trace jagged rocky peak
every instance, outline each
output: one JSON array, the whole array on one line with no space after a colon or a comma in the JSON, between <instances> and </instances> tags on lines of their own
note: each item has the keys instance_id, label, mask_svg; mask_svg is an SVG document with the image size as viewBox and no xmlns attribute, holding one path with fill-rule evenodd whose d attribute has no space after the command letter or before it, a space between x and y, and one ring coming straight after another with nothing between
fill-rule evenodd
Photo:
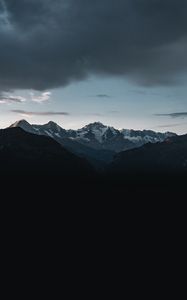
<instances>
[{"instance_id":1,"label":"jagged rocky peak","mask_svg":"<svg viewBox=\"0 0 187 300\"><path fill-rule=\"evenodd\" d=\"M34 130L31 124L25 120L23 119L21 120L20 120L11 125L10 128L12 128L19 127L28 132L33 133L34 133Z\"/></svg>"},{"instance_id":2,"label":"jagged rocky peak","mask_svg":"<svg viewBox=\"0 0 187 300\"><path fill-rule=\"evenodd\" d=\"M46 124L44 125L48 126L58 126L58 124L52 121L50 121Z\"/></svg>"},{"instance_id":3,"label":"jagged rocky peak","mask_svg":"<svg viewBox=\"0 0 187 300\"><path fill-rule=\"evenodd\" d=\"M60 126L56 123L52 121L47 122L49 123L44 124L45 127L58 127Z\"/></svg>"},{"instance_id":4,"label":"jagged rocky peak","mask_svg":"<svg viewBox=\"0 0 187 300\"><path fill-rule=\"evenodd\" d=\"M166 133L165 133L167 137L170 137L177 136L177 134L172 132L167 131Z\"/></svg>"},{"instance_id":5,"label":"jagged rocky peak","mask_svg":"<svg viewBox=\"0 0 187 300\"><path fill-rule=\"evenodd\" d=\"M52 121L47 122L49 123L43 125L43 128L49 130L47 129L54 131L58 131L58 132L62 130L62 128L56 123Z\"/></svg>"},{"instance_id":6,"label":"jagged rocky peak","mask_svg":"<svg viewBox=\"0 0 187 300\"><path fill-rule=\"evenodd\" d=\"M57 124L55 122L51 121L46 124L42 125L30 125L26 120L20 120L17 122L10 126L13 127L20 127L24 130L31 133L41 135L46 135L51 137L63 144L64 138L69 139L72 141L75 141L95 149L102 149L111 150L117 152L139 147L147 143L153 143L162 142L167 139L175 135L175 134L167 132L168 133L162 133L156 132L149 130L142 130L125 129L119 130L109 126L104 125L100 122L95 122L91 123L80 129L76 130L66 130L61 127Z\"/></svg>"},{"instance_id":7,"label":"jagged rocky peak","mask_svg":"<svg viewBox=\"0 0 187 300\"><path fill-rule=\"evenodd\" d=\"M14 123L10 126L11 128L14 127L24 126L25 124L25 126L30 125L31 127L30 123L23 119L22 119L20 120L19 120Z\"/></svg>"},{"instance_id":8,"label":"jagged rocky peak","mask_svg":"<svg viewBox=\"0 0 187 300\"><path fill-rule=\"evenodd\" d=\"M77 131L77 136L82 138L86 138L90 140L94 139L98 141L100 143L102 143L103 139L103 137L108 128L109 127L104 125L100 122L93 122L95 123L91 123L82 128Z\"/></svg>"},{"instance_id":9,"label":"jagged rocky peak","mask_svg":"<svg viewBox=\"0 0 187 300\"><path fill-rule=\"evenodd\" d=\"M100 122L93 122L95 123L91 123L83 127L82 129L85 129L90 130L95 129L99 130L100 129L106 128L108 127Z\"/></svg>"}]
</instances>

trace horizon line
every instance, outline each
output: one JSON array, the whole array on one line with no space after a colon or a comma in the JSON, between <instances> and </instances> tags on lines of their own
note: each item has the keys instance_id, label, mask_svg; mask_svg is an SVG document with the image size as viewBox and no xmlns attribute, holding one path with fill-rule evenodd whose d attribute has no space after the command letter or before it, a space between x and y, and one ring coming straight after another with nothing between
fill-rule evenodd
<instances>
[{"instance_id":1,"label":"horizon line","mask_svg":"<svg viewBox=\"0 0 187 300\"><path fill-rule=\"evenodd\" d=\"M25 118L26 119L22 118L23 119L18 119L18 120L12 123L10 123L10 125L3 128L1 126L0 129L5 129L9 128L13 125L22 121L24 121L28 123L28 124L32 126L35 125L39 125L43 126L49 124L51 122L55 123L57 125L63 129L68 130L78 130L83 128L89 125L94 124L96 123L101 124L104 126L113 128L120 131L125 130L142 131L152 131L158 133L164 133L169 132L174 133L178 135L183 135L187 134L187 133L179 134L174 131L170 131L166 130L167 131L161 131L148 128L141 129L137 128L128 128L122 127L124 128L118 128L113 126L107 125L100 121L98 121L87 123L81 127L80 128L78 127L75 129L68 128L68 129L63 128L63 127L56 122L52 120L51 120L46 123L31 123ZM159 126L155 128L165 128L169 127L167 125L163 125L162 127ZM171 125L172 127L172 124Z\"/></svg>"}]
</instances>

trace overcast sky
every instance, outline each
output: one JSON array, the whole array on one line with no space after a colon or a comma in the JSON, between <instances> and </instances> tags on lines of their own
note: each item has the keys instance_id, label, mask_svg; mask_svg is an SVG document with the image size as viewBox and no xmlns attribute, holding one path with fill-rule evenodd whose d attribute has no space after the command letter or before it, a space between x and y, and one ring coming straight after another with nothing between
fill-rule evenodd
<instances>
[{"instance_id":1,"label":"overcast sky","mask_svg":"<svg viewBox=\"0 0 187 300\"><path fill-rule=\"evenodd\" d=\"M120 128L151 129L158 131L174 131L180 133L187 133L187 6L187 0L16 0L0 0L0 127L4 127L21 118L25 118L32 123L44 123L50 120L54 120L65 128L78 128L89 122L98 121Z\"/></svg>"}]
</instances>

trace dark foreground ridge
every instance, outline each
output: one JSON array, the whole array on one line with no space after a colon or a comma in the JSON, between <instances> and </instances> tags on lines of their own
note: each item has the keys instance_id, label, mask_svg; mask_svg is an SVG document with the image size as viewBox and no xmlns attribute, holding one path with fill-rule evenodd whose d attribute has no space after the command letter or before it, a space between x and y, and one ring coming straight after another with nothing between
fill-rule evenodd
<instances>
[{"instance_id":1,"label":"dark foreground ridge","mask_svg":"<svg viewBox=\"0 0 187 300\"><path fill-rule=\"evenodd\" d=\"M139 148L128 151L122 152L117 155L114 160L109 167L109 171L112 173L117 173L126 174L124 173L133 174L134 172L139 173L147 173L151 174L162 173L178 174L187 172L187 134L182 136L172 137L161 143L152 144L150 143L143 146Z\"/></svg>"},{"instance_id":2,"label":"dark foreground ridge","mask_svg":"<svg viewBox=\"0 0 187 300\"><path fill-rule=\"evenodd\" d=\"M26 132L20 128L10 128L8 129L0 130L0 156L1 174L9 174L10 178L13 175L26 175L31 174L36 176L40 174L48 176L55 176L55 174L63 177L68 176L66 177L87 176L93 172L92 168L86 160L78 157L69 152L54 140L52 138L44 136L40 136Z\"/></svg>"}]
</instances>

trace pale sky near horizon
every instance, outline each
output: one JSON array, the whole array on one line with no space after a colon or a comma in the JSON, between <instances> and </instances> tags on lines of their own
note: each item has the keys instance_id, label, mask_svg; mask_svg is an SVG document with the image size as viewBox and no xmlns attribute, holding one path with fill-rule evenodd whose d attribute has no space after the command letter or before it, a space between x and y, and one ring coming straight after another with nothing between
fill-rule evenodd
<instances>
[{"instance_id":1,"label":"pale sky near horizon","mask_svg":"<svg viewBox=\"0 0 187 300\"><path fill-rule=\"evenodd\" d=\"M187 134L187 0L165 0L67 0L0 0L0 128L4 128L20 119L26 119L29 123L44 124L51 120L68 129L75 129L80 128L91 122L99 121L105 124L116 128L139 129L149 129L162 132L171 131L180 134Z\"/></svg>"},{"instance_id":2,"label":"pale sky near horizon","mask_svg":"<svg viewBox=\"0 0 187 300\"><path fill-rule=\"evenodd\" d=\"M81 82L74 82L66 87L50 90L50 96L43 101L33 101L30 90L19 90L12 93L15 97L19 95L26 100L20 103L7 103L0 104L0 124L1 128L9 126L12 123L20 119L25 119L31 123L42 124L52 120L56 122L61 126L67 129L76 129L95 121L99 121L107 125L119 128L148 129L159 131L173 131L182 134L187 133L187 117L183 116L173 117L165 114L184 112L186 107L186 86L148 88L133 85L123 78L104 78L92 77ZM44 112L64 112L68 115L40 115L35 115L34 112ZM12 110L28 111L34 113L30 115L19 112L12 112ZM32 92L37 97L41 97L42 92ZM163 117L158 115L163 113Z\"/></svg>"}]
</instances>

